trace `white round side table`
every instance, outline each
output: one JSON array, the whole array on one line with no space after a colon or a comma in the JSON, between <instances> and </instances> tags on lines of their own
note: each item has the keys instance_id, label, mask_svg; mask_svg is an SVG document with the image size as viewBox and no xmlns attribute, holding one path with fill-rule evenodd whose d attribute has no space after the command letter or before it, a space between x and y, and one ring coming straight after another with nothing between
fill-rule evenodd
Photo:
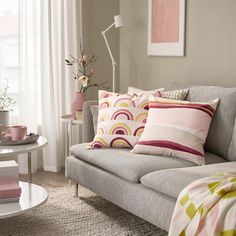
<instances>
[{"instance_id":1,"label":"white round side table","mask_svg":"<svg viewBox=\"0 0 236 236\"><path fill-rule=\"evenodd\" d=\"M23 145L5 146L0 146L0 160L2 156L3 157L9 157L20 154L27 153L28 155L28 171L29 180L30 184L32 181L32 177L31 162L31 152L38 150L42 148L47 145L48 142L46 138L41 136L40 136L38 140L35 143Z\"/></svg>"},{"instance_id":2,"label":"white round side table","mask_svg":"<svg viewBox=\"0 0 236 236\"><path fill-rule=\"evenodd\" d=\"M65 156L68 156L70 154L69 149L71 147L72 143L72 126L77 125L77 126L81 126L83 123L82 117L82 113L81 111L80 117L76 120L73 119L71 115L72 114L66 115L61 116L61 120L64 124L65 122L66 134L66 141Z\"/></svg>"},{"instance_id":3,"label":"white round side table","mask_svg":"<svg viewBox=\"0 0 236 236\"><path fill-rule=\"evenodd\" d=\"M47 190L42 187L35 184L24 182L19 182L22 191L21 194L20 200L19 202L9 203L0 204L0 219L6 218L18 215L30 210L41 205L46 202L47 198L48 198L48 194Z\"/></svg>"}]
</instances>

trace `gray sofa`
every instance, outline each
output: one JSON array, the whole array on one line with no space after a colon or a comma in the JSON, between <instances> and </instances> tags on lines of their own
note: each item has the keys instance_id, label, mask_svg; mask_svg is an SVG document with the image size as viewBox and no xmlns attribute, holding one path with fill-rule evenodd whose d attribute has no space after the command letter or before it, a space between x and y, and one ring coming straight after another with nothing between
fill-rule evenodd
<instances>
[{"instance_id":1,"label":"gray sofa","mask_svg":"<svg viewBox=\"0 0 236 236\"><path fill-rule=\"evenodd\" d=\"M71 155L66 160L66 177L93 191L109 201L159 227L167 231L169 227L177 197L183 188L193 181L219 172L228 171L236 171L236 128L235 124L236 106L236 88L228 88L205 86L191 86L187 100L194 101L207 101L219 97L220 103L212 121L205 147L206 166L195 166L193 163L176 158L151 155L136 154L130 153L129 149L104 149L90 150L86 149L87 143L91 141L94 135L93 126L93 118L91 112L90 106L97 102L87 102L84 107L83 118L83 137L84 143L70 147ZM173 89L177 89L176 85Z\"/></svg>"}]
</instances>

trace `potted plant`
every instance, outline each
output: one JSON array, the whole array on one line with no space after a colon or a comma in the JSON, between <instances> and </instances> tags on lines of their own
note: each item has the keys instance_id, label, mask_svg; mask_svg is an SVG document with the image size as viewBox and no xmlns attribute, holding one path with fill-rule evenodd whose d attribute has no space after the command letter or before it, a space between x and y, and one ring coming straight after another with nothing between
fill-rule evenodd
<instances>
[{"instance_id":1,"label":"potted plant","mask_svg":"<svg viewBox=\"0 0 236 236\"><path fill-rule=\"evenodd\" d=\"M94 63L97 59L95 55L92 55L92 57L88 57L84 52L81 41L80 42L80 58L78 59L70 55L70 58L65 60L66 64L69 66L78 65L77 67L77 71L73 72L74 76L74 79L79 81L80 85L79 91L77 91L72 101L71 107L71 111L73 119L76 119L76 111L80 111L83 109L83 105L86 100L85 94L87 90L91 87L97 87L100 89L110 89L104 85L108 82L107 81L99 85L98 83L92 83L91 78L94 74L95 70L89 66Z\"/></svg>"},{"instance_id":2,"label":"potted plant","mask_svg":"<svg viewBox=\"0 0 236 236\"><path fill-rule=\"evenodd\" d=\"M12 98L9 94L9 87L7 84L4 88L0 89L0 124L2 124L4 126L8 126L9 124L9 112L10 110L8 109L10 105L14 104L16 102L14 98Z\"/></svg>"}]
</instances>

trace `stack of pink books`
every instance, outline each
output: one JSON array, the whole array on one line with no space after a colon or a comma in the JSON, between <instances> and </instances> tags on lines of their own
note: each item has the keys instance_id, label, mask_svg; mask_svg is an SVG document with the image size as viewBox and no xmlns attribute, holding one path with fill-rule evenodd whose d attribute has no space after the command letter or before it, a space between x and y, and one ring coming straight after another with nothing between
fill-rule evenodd
<instances>
[{"instance_id":1,"label":"stack of pink books","mask_svg":"<svg viewBox=\"0 0 236 236\"><path fill-rule=\"evenodd\" d=\"M1 161L0 164L0 204L3 203L5 203L18 202L20 198L21 194L21 189L19 185L19 181L18 166L16 162L14 161Z\"/></svg>"},{"instance_id":2,"label":"stack of pink books","mask_svg":"<svg viewBox=\"0 0 236 236\"><path fill-rule=\"evenodd\" d=\"M21 195L21 189L17 181L13 179L1 179L0 182L0 204L2 203L6 203L15 202L19 201L19 199Z\"/></svg>"}]
</instances>

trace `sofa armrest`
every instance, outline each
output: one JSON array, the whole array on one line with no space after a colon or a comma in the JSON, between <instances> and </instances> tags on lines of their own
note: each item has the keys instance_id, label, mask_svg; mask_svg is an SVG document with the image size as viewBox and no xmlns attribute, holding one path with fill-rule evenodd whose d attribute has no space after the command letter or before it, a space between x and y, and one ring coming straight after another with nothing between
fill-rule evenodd
<instances>
[{"instance_id":1,"label":"sofa armrest","mask_svg":"<svg viewBox=\"0 0 236 236\"><path fill-rule=\"evenodd\" d=\"M99 103L96 101L88 101L84 103L83 110L83 125L82 132L83 142L91 142L93 140L94 136L93 119L92 114L90 108L91 105L96 105Z\"/></svg>"}]
</instances>

